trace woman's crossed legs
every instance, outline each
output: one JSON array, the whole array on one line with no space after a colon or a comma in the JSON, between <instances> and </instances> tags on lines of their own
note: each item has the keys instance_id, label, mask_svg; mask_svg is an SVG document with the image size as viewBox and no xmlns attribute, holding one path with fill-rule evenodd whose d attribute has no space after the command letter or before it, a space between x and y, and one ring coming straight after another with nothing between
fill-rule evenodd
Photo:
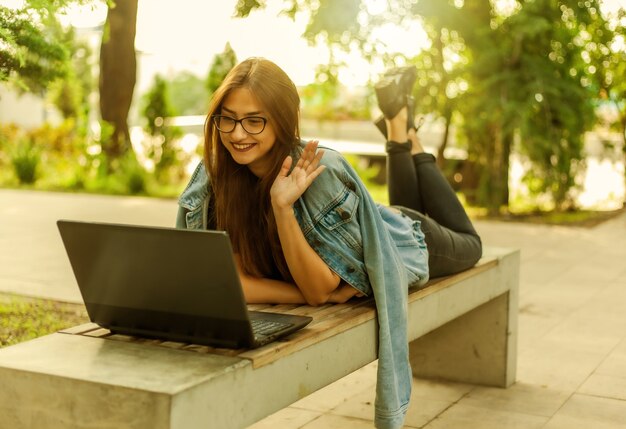
<instances>
[{"instance_id":1,"label":"woman's crossed legs","mask_svg":"<svg viewBox=\"0 0 626 429\"><path fill-rule=\"evenodd\" d=\"M407 118L407 109L403 108L398 115L387 121L388 141L386 145L389 202L411 218L420 221L429 253L430 277L436 277L453 274L471 267L482 257L482 242L454 191L437 166L433 155L425 152L418 139L415 129L406 130Z\"/></svg>"}]
</instances>

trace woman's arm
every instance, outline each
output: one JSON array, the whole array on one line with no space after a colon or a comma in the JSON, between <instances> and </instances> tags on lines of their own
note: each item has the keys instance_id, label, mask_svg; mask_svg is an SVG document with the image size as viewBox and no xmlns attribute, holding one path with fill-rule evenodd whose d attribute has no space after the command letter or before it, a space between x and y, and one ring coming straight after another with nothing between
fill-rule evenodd
<instances>
[{"instance_id":1,"label":"woman's arm","mask_svg":"<svg viewBox=\"0 0 626 429\"><path fill-rule=\"evenodd\" d=\"M291 274L295 282L309 305L321 305L328 301L332 293L339 285L341 280L339 276L331 270L310 246L304 236L297 221L292 208L273 207L282 249Z\"/></svg>"},{"instance_id":2,"label":"woman's arm","mask_svg":"<svg viewBox=\"0 0 626 429\"><path fill-rule=\"evenodd\" d=\"M242 285L245 298L248 304L274 304L278 303L283 304L303 304L308 303L296 285L282 281L251 276L243 271L241 267L239 256L236 253L235 258L240 279Z\"/></svg>"},{"instance_id":3,"label":"woman's arm","mask_svg":"<svg viewBox=\"0 0 626 429\"><path fill-rule=\"evenodd\" d=\"M271 189L271 200L281 246L292 277L309 305L320 305L326 303L335 289L339 286L341 279L326 264L308 244L294 214L293 205L325 167L319 164L323 151L317 151L317 142L313 141L307 144L301 156L293 170L289 172L292 162L291 157L287 157Z\"/></svg>"}]
</instances>

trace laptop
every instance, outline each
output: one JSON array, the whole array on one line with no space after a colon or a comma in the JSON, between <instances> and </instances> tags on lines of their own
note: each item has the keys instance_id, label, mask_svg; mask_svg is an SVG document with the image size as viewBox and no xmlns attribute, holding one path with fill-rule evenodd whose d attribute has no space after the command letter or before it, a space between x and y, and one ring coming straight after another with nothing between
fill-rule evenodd
<instances>
[{"instance_id":1,"label":"laptop","mask_svg":"<svg viewBox=\"0 0 626 429\"><path fill-rule=\"evenodd\" d=\"M304 327L311 321L312 317L253 311L248 311L228 235L224 231L185 230L170 228L60 220L57 224L87 311L91 321L115 333L230 348L255 348L273 341Z\"/></svg>"}]
</instances>

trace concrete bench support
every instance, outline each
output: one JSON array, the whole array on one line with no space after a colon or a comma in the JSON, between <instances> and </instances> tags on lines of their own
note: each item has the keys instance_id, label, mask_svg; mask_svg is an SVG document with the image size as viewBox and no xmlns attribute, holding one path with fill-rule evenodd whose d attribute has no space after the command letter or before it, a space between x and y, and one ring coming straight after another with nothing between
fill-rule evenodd
<instances>
[{"instance_id":1,"label":"concrete bench support","mask_svg":"<svg viewBox=\"0 0 626 429\"><path fill-rule=\"evenodd\" d=\"M411 364L414 376L421 378L430 378L501 387L507 387L514 382L515 366L515 356L507 346L509 339L507 318L509 294L507 293L450 322L410 344Z\"/></svg>"},{"instance_id":2,"label":"concrete bench support","mask_svg":"<svg viewBox=\"0 0 626 429\"><path fill-rule=\"evenodd\" d=\"M410 359L414 376L421 378L429 378L500 387L507 387L515 382L517 351L517 330L519 267L519 253L513 253L500 258L497 270L491 270L473 278L448 288L447 292L457 294L459 306L472 309L426 334L419 336L410 343ZM472 283L485 281L493 285L490 291ZM439 306L441 312L452 311L456 314L461 311Z\"/></svg>"}]
</instances>

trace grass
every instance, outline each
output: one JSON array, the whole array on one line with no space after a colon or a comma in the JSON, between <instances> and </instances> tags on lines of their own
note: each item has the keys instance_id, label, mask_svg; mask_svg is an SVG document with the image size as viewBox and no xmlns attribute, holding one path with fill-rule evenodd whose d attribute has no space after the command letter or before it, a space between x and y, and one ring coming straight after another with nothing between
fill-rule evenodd
<instances>
[{"instance_id":1,"label":"grass","mask_svg":"<svg viewBox=\"0 0 626 429\"><path fill-rule=\"evenodd\" d=\"M528 223L580 227L593 227L618 215L626 211L626 207L614 210L590 210L584 209L568 211L544 211L516 204L512 204L508 211L504 211L500 214L496 216L489 216L486 209L468 205L462 193L457 193L459 198L471 219L493 221L500 221ZM366 182L366 186L375 201L384 205L388 204L387 186L370 182Z\"/></svg>"},{"instance_id":2,"label":"grass","mask_svg":"<svg viewBox=\"0 0 626 429\"><path fill-rule=\"evenodd\" d=\"M580 210L568 212L554 212L532 213L512 215L512 219L518 221L556 225L576 226L581 227L593 227L624 212L624 208L621 209L606 211Z\"/></svg>"},{"instance_id":3,"label":"grass","mask_svg":"<svg viewBox=\"0 0 626 429\"><path fill-rule=\"evenodd\" d=\"M626 211L626 207L614 210L587 210L583 209L568 211L542 211L538 210L518 211L512 211L495 216L488 216L485 209L468 208L468 213L472 219L476 219L494 221L515 222L526 223L590 228L598 225Z\"/></svg>"},{"instance_id":4,"label":"grass","mask_svg":"<svg viewBox=\"0 0 626 429\"><path fill-rule=\"evenodd\" d=\"M83 305L58 302L49 300L19 297L6 294L0 294L0 348L25 341L55 332L62 329L88 322L89 320Z\"/></svg>"}]
</instances>

